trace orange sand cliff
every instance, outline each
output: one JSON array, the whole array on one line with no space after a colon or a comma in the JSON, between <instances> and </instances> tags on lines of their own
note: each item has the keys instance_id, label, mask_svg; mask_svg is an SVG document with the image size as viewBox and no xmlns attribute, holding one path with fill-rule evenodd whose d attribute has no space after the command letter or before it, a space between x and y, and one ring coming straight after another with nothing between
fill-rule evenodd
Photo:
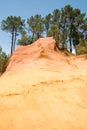
<instances>
[{"instance_id":1,"label":"orange sand cliff","mask_svg":"<svg viewBox=\"0 0 87 130\"><path fill-rule=\"evenodd\" d=\"M13 54L10 60L10 62L4 75L0 77L0 130L87 130L87 59L85 55L81 56L67 56L56 48L56 43L54 39L49 37L47 38L41 38L32 44L31 45L18 47L16 51Z\"/></svg>"}]
</instances>

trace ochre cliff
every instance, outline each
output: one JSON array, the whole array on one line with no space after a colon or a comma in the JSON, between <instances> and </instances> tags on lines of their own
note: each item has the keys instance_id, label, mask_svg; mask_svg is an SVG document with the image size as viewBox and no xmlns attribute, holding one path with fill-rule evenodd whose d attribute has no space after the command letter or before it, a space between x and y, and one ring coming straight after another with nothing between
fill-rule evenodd
<instances>
[{"instance_id":1,"label":"ochre cliff","mask_svg":"<svg viewBox=\"0 0 87 130\"><path fill-rule=\"evenodd\" d=\"M87 56L84 55L80 56L67 56L56 48L56 43L54 39L52 38L41 38L35 42L31 45L19 47L17 49L13 54L10 60L10 62L5 73L0 78L0 130L87 130Z\"/></svg>"}]
</instances>

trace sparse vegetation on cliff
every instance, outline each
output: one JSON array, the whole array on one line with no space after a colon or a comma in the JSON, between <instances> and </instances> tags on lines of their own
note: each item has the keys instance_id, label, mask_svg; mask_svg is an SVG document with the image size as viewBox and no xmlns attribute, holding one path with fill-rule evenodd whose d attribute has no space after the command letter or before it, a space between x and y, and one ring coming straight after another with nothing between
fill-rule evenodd
<instances>
[{"instance_id":1,"label":"sparse vegetation on cliff","mask_svg":"<svg viewBox=\"0 0 87 130\"><path fill-rule=\"evenodd\" d=\"M1 46L0 49L0 75L5 71L8 64L9 58L9 57L4 51L3 53Z\"/></svg>"}]
</instances>

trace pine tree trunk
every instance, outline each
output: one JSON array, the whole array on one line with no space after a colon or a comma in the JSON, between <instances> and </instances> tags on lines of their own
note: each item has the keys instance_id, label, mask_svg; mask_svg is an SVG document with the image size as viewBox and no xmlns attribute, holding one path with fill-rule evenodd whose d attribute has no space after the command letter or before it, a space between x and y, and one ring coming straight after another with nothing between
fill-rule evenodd
<instances>
[{"instance_id":1,"label":"pine tree trunk","mask_svg":"<svg viewBox=\"0 0 87 130\"><path fill-rule=\"evenodd\" d=\"M11 49L11 56L13 52L13 51L14 39L14 32L12 30L12 38Z\"/></svg>"},{"instance_id":2,"label":"pine tree trunk","mask_svg":"<svg viewBox=\"0 0 87 130\"><path fill-rule=\"evenodd\" d=\"M15 50L16 38L17 33L15 31L14 40L13 51Z\"/></svg>"},{"instance_id":3,"label":"pine tree trunk","mask_svg":"<svg viewBox=\"0 0 87 130\"><path fill-rule=\"evenodd\" d=\"M70 51L72 54L72 46L71 37L70 40Z\"/></svg>"}]
</instances>

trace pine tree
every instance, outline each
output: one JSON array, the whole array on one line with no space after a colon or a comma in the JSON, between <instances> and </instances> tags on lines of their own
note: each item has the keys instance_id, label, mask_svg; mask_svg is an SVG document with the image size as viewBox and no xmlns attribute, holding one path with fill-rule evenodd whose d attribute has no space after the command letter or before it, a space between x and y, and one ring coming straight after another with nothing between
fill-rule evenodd
<instances>
[{"instance_id":1,"label":"pine tree","mask_svg":"<svg viewBox=\"0 0 87 130\"><path fill-rule=\"evenodd\" d=\"M2 20L1 27L1 28L3 31L7 31L7 32L11 33L12 40L11 41L11 56L12 54L15 49L16 38L21 31L23 30L24 24L24 19L23 21L19 15L19 17L13 16L8 16L6 20Z\"/></svg>"}]
</instances>

